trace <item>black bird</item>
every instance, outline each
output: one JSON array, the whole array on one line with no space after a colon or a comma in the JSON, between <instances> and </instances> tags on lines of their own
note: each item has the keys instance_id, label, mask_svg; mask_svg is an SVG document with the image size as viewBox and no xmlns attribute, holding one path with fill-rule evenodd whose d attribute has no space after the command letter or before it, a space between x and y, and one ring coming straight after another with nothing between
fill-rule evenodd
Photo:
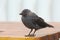
<instances>
[{"instance_id":1,"label":"black bird","mask_svg":"<svg viewBox=\"0 0 60 40\"><path fill-rule=\"evenodd\" d=\"M41 29L47 27L52 27L53 29L53 26L45 22L44 19L43 19L35 14L36 13L32 12L28 9L25 9L19 14L22 15L22 21L25 26L30 29L31 29L31 30L28 35L25 36L35 36L35 34L34 34L38 29ZM35 29L34 33L32 35L31 32L34 30L32 29Z\"/></svg>"}]
</instances>

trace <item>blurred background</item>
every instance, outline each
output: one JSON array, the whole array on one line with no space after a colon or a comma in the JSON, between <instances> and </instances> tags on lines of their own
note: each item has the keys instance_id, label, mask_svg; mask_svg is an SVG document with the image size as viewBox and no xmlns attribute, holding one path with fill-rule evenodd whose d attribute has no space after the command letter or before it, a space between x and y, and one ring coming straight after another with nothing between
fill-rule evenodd
<instances>
[{"instance_id":1,"label":"blurred background","mask_svg":"<svg viewBox=\"0 0 60 40\"><path fill-rule=\"evenodd\" d=\"M42 36L46 35L60 32L60 0L0 0L0 31L4 31L2 32L0 32L0 36L9 36L7 35L12 36L23 36L29 33L30 29L26 28L21 21L21 15L19 15L23 9L29 9L33 12L37 14L38 16L43 18L45 21L54 26L54 30L53 28L45 28L40 30L36 32L37 36Z\"/></svg>"},{"instance_id":2,"label":"blurred background","mask_svg":"<svg viewBox=\"0 0 60 40\"><path fill-rule=\"evenodd\" d=\"M60 0L0 0L0 22L17 22L21 21L21 16L18 14L21 13L22 10L25 9L29 9L34 12L39 16L43 18L45 21L50 22L60 22Z\"/></svg>"}]
</instances>

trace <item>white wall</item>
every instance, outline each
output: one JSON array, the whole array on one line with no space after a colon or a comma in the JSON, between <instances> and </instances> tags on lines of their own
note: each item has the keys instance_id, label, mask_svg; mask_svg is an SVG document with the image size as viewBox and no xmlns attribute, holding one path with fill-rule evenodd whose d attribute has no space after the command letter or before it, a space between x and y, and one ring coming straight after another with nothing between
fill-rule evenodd
<instances>
[{"instance_id":1,"label":"white wall","mask_svg":"<svg viewBox=\"0 0 60 40\"><path fill-rule=\"evenodd\" d=\"M0 21L6 21L7 20L6 18L7 14L6 16L7 12L7 0L0 0Z\"/></svg>"},{"instance_id":2,"label":"white wall","mask_svg":"<svg viewBox=\"0 0 60 40\"><path fill-rule=\"evenodd\" d=\"M45 21L50 22L54 21L55 22L60 22L60 0L0 0L0 21L20 21L21 20L21 16L19 16L19 14L22 10L27 8L28 9L32 10L34 12L39 16L43 18Z\"/></svg>"},{"instance_id":3,"label":"white wall","mask_svg":"<svg viewBox=\"0 0 60 40\"><path fill-rule=\"evenodd\" d=\"M53 21L55 21L60 22L60 0L54 0L53 4L52 5L52 9Z\"/></svg>"}]
</instances>

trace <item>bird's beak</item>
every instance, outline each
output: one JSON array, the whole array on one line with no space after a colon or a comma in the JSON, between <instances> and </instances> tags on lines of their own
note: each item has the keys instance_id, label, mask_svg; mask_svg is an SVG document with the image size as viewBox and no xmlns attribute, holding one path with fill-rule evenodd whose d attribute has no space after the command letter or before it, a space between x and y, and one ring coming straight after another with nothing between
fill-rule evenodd
<instances>
[{"instance_id":1,"label":"bird's beak","mask_svg":"<svg viewBox=\"0 0 60 40\"><path fill-rule=\"evenodd\" d=\"M22 13L18 14L21 15L22 15Z\"/></svg>"}]
</instances>

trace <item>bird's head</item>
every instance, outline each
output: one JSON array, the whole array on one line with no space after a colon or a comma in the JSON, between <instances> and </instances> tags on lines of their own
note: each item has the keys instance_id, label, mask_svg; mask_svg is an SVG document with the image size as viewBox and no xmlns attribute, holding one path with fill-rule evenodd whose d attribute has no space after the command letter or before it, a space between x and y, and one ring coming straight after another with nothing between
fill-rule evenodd
<instances>
[{"instance_id":1,"label":"bird's head","mask_svg":"<svg viewBox=\"0 0 60 40\"><path fill-rule=\"evenodd\" d=\"M25 16L31 11L29 9L25 9L19 14Z\"/></svg>"}]
</instances>

